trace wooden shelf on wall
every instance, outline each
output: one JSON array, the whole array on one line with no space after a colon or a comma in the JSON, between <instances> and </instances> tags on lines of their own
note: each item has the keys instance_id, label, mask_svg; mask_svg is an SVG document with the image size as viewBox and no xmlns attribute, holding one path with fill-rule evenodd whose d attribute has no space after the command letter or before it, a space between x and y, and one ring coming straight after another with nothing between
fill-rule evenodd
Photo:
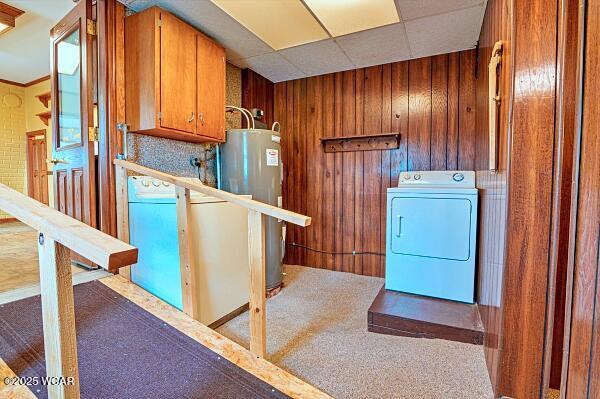
<instances>
[{"instance_id":1,"label":"wooden shelf on wall","mask_svg":"<svg viewBox=\"0 0 600 399\"><path fill-rule=\"evenodd\" d=\"M381 133L381 134L327 137L320 138L326 153L339 152L362 151L375 150L387 150L399 148L400 140L400 133Z\"/></svg>"},{"instance_id":2,"label":"wooden shelf on wall","mask_svg":"<svg viewBox=\"0 0 600 399\"><path fill-rule=\"evenodd\" d=\"M36 94L36 98L43 104L45 108L48 108L48 104L50 100L51 96L51 92L47 92L37 95Z\"/></svg>"},{"instance_id":3,"label":"wooden shelf on wall","mask_svg":"<svg viewBox=\"0 0 600 399\"><path fill-rule=\"evenodd\" d=\"M49 121L51 117L51 111L47 111L40 113L36 114L45 125L47 126L49 125Z\"/></svg>"}]
</instances>

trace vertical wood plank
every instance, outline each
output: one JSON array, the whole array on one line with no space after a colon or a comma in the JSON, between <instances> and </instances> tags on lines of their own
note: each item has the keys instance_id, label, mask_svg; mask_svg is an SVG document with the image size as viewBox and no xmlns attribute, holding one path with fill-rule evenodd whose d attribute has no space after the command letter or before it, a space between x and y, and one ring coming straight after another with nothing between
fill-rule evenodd
<instances>
[{"instance_id":1,"label":"vertical wood plank","mask_svg":"<svg viewBox=\"0 0 600 399\"><path fill-rule=\"evenodd\" d=\"M382 151L364 151L364 162L363 201L364 216L362 230L363 237L361 249L375 253L379 252L380 240L380 228L378 224L381 219L381 183ZM381 113L383 101L383 88L382 81L383 71L382 66L375 66L364 69L364 125L363 129L366 134L381 133L382 125ZM380 257L376 255L366 254L361 256L363 260L363 274L374 276L381 275Z\"/></svg>"},{"instance_id":2,"label":"vertical wood plank","mask_svg":"<svg viewBox=\"0 0 600 399\"><path fill-rule=\"evenodd\" d=\"M344 240L343 233L343 223L345 211L344 194L344 172L343 161L344 157L343 153L334 153L335 162L334 183L335 212L334 229L335 251L338 253L343 253L343 244ZM346 116L343 113L343 73L339 72L334 75L334 131L335 136L343 136L343 121ZM335 256L335 270L340 271L344 270L343 264L344 258L342 254Z\"/></svg>"},{"instance_id":3,"label":"vertical wood plank","mask_svg":"<svg viewBox=\"0 0 600 399\"><path fill-rule=\"evenodd\" d=\"M124 242L128 243L130 242L129 221L128 195L127 182L127 170L120 166L115 166L116 202L117 211L116 215L117 221L117 238ZM131 273L130 266L119 268L119 274L128 280L131 280Z\"/></svg>"},{"instance_id":4,"label":"vertical wood plank","mask_svg":"<svg viewBox=\"0 0 600 399\"><path fill-rule=\"evenodd\" d=\"M248 250L249 256L250 278L249 316L250 322L250 351L258 357L266 357L266 277L265 254L265 225L264 218L260 212L248 210Z\"/></svg>"},{"instance_id":5,"label":"vertical wood plank","mask_svg":"<svg viewBox=\"0 0 600 399\"><path fill-rule=\"evenodd\" d=\"M196 320L200 320L200 312L199 295L196 284L198 272L197 267L192 251L193 246L191 230L192 222L190 190L182 187L176 187L176 201L179 253L180 269L183 305L183 311Z\"/></svg>"},{"instance_id":6,"label":"vertical wood plank","mask_svg":"<svg viewBox=\"0 0 600 399\"><path fill-rule=\"evenodd\" d=\"M448 54L442 54L432 58L432 87L431 91L432 103L431 132L431 170L446 170L447 152L447 145L448 103Z\"/></svg>"},{"instance_id":7,"label":"vertical wood plank","mask_svg":"<svg viewBox=\"0 0 600 399\"><path fill-rule=\"evenodd\" d=\"M344 204L343 217L342 245L344 253L353 253L355 242L355 187L356 183L355 178L356 171L355 166L355 161L357 154L353 152L342 152L343 175L342 200ZM342 135L349 135L356 133L356 111L355 107L356 99L356 92L355 71L346 71L341 74L343 74L342 85L342 113L344 116L342 122ZM354 263L356 258L351 255L343 255L343 260L342 271L347 272L354 272L355 268Z\"/></svg>"},{"instance_id":8,"label":"vertical wood plank","mask_svg":"<svg viewBox=\"0 0 600 399\"><path fill-rule=\"evenodd\" d=\"M391 185L391 161L392 151L381 151L381 171L379 205L380 212L379 229L379 244L377 252L385 254L386 228L386 210L387 190ZM382 132L392 132L392 64L387 64L382 66L382 94L381 119L381 128ZM378 276L385 275L385 256L378 256Z\"/></svg>"},{"instance_id":9,"label":"vertical wood plank","mask_svg":"<svg viewBox=\"0 0 600 399\"><path fill-rule=\"evenodd\" d=\"M409 83L409 114L408 161L408 170L430 170L431 118L431 58L421 58L409 61L410 78Z\"/></svg>"},{"instance_id":10,"label":"vertical wood plank","mask_svg":"<svg viewBox=\"0 0 600 399\"><path fill-rule=\"evenodd\" d=\"M364 151L359 151L355 154L354 165L354 180L355 178L354 192L354 250L361 253L364 249L364 243L363 220L365 200L364 191ZM364 106L364 69L357 69L355 75L355 134L360 135L364 134L363 128ZM354 256L354 273L363 274L363 255Z\"/></svg>"},{"instance_id":11,"label":"vertical wood plank","mask_svg":"<svg viewBox=\"0 0 600 399\"><path fill-rule=\"evenodd\" d=\"M335 233L336 225L335 221L336 209L336 198L334 189L335 185L335 153L323 153L321 142L317 142L317 146L316 150L323 154L322 188L322 219L321 234L324 250L331 252L335 251ZM333 94L335 89L334 84L334 75L330 74L322 77L322 91L323 95L322 114L322 127L319 137L330 137L334 135L334 96L327 94L329 93ZM335 270L335 255L324 254L322 257L324 267L330 270Z\"/></svg>"},{"instance_id":12,"label":"vertical wood plank","mask_svg":"<svg viewBox=\"0 0 600 399\"><path fill-rule=\"evenodd\" d=\"M408 147L407 142L408 138L409 120L409 61L394 63L392 66L392 110L393 114L392 123L392 130L400 133L400 145L398 149L391 151L390 179L395 187L398 183L400 172L407 170Z\"/></svg>"},{"instance_id":13,"label":"vertical wood plank","mask_svg":"<svg viewBox=\"0 0 600 399\"><path fill-rule=\"evenodd\" d=\"M46 375L51 378L63 378L69 383L48 385L48 395L52 398L79 398L80 392L79 383L74 306L70 250L53 240L40 234L38 246L39 260L41 297L46 365Z\"/></svg>"},{"instance_id":14,"label":"vertical wood plank","mask_svg":"<svg viewBox=\"0 0 600 399\"><path fill-rule=\"evenodd\" d=\"M474 170L475 164L475 140L476 118L475 114L476 100L475 69L476 55L475 50L460 52L459 104L460 108L458 113L459 117L458 164L458 169L463 170Z\"/></svg>"},{"instance_id":15,"label":"vertical wood plank","mask_svg":"<svg viewBox=\"0 0 600 399\"><path fill-rule=\"evenodd\" d=\"M458 170L458 148L459 126L459 89L460 61L459 53L452 53L448 55L448 110L447 114L448 116L447 127L448 131L447 142L447 150L446 157L448 170Z\"/></svg>"}]
</instances>

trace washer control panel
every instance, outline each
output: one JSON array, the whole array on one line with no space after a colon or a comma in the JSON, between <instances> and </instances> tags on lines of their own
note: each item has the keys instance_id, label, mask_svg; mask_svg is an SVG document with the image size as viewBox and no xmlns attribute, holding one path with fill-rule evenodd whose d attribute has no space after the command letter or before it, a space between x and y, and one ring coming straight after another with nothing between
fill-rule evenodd
<instances>
[{"instance_id":1,"label":"washer control panel","mask_svg":"<svg viewBox=\"0 0 600 399\"><path fill-rule=\"evenodd\" d=\"M398 187L414 187L432 186L436 187L445 186L450 187L475 188L475 171L411 171L409 172L402 172L399 177Z\"/></svg>"}]
</instances>

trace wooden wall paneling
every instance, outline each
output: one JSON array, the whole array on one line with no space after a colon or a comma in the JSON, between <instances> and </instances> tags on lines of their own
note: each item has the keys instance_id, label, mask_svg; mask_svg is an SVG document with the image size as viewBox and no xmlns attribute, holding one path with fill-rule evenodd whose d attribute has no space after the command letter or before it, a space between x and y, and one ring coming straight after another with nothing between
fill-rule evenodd
<instances>
[{"instance_id":1,"label":"wooden wall paneling","mask_svg":"<svg viewBox=\"0 0 600 399\"><path fill-rule=\"evenodd\" d=\"M460 170L473 170L475 157L475 119L476 95L475 76L476 56L475 52L460 52L460 59L459 90L459 114L458 168Z\"/></svg>"},{"instance_id":2,"label":"wooden wall paneling","mask_svg":"<svg viewBox=\"0 0 600 399\"><path fill-rule=\"evenodd\" d=\"M302 79L300 89L300 100L299 98L300 111L298 123L299 127L299 137L300 149L299 160L300 174L299 189L295 194L300 197L299 213L307 215L307 208L309 192L307 177L308 170L307 153L308 129L310 118L308 107L308 85L307 79ZM297 228L302 246L307 244L308 229L303 229ZM307 251L303 249L300 251L299 264L308 265Z\"/></svg>"},{"instance_id":3,"label":"wooden wall paneling","mask_svg":"<svg viewBox=\"0 0 600 399\"><path fill-rule=\"evenodd\" d=\"M275 120L274 115L274 84L270 81L250 69L242 69L242 107L250 109L255 108L261 108L264 112L264 116L262 120L264 122L270 127Z\"/></svg>"},{"instance_id":4,"label":"wooden wall paneling","mask_svg":"<svg viewBox=\"0 0 600 399\"><path fill-rule=\"evenodd\" d=\"M557 147L557 157L561 157L561 166L557 172L555 183L558 195L554 217L556 221L553 231L554 249L552 253L552 261L555 266L554 288L555 296L552 322L547 326L552 335L551 359L547 360L550 371L548 384L550 388L560 389L562 364L565 314L566 282L567 278L570 226L571 192L575 127L577 66L579 59L577 55L579 38L578 29L579 0L566 0L561 6L559 25L559 53L561 70L559 82L561 86L559 90L560 102L562 110L557 118L557 127L560 143Z\"/></svg>"},{"instance_id":5,"label":"wooden wall paneling","mask_svg":"<svg viewBox=\"0 0 600 399\"><path fill-rule=\"evenodd\" d=\"M409 61L409 121L408 144L408 170L430 170L431 120L431 58L420 58Z\"/></svg>"},{"instance_id":6,"label":"wooden wall paneling","mask_svg":"<svg viewBox=\"0 0 600 399\"><path fill-rule=\"evenodd\" d=\"M473 159L475 145L468 142L475 139L474 130L475 107L468 111L459 103L468 104L474 100L475 82L465 83L464 79L475 79L475 73L460 75L462 58L473 65L464 69L473 72L476 51L469 49L470 57L462 56L458 53L341 72L276 84L274 88L274 114L289 133L289 140L283 139L284 175L284 203L286 208L313 216L313 226L302 231L290 226L288 233L288 242L339 254L335 256L307 250L291 245L287 245L286 262L370 275L384 276L385 257L380 255L385 249L386 189L397 184L400 172L405 170L457 168L460 148L471 148L471 153L462 159ZM401 133L399 149L324 154L320 138L327 136L362 135L389 131ZM252 92L245 92L246 101L256 101ZM472 112L472 116L461 119L460 112ZM460 94L464 88L474 92L468 95ZM283 108L286 113L285 121L279 116ZM463 137L462 126L471 129ZM373 254L352 255L353 251ZM246 103L245 107L252 108L256 104ZM253 72L245 71L246 76L252 76Z\"/></svg>"},{"instance_id":7,"label":"wooden wall paneling","mask_svg":"<svg viewBox=\"0 0 600 399\"><path fill-rule=\"evenodd\" d=\"M362 242L358 249L377 254L380 250L380 227L378 223L381 219L381 179L382 157L381 150L364 151L363 160L363 201ZM363 134L382 133L382 120L383 92L382 77L383 71L382 66L375 66L364 69L364 83ZM382 274L382 267L380 263L380 255L366 254L361 256L363 263L363 275L378 276Z\"/></svg>"},{"instance_id":8,"label":"wooden wall paneling","mask_svg":"<svg viewBox=\"0 0 600 399\"><path fill-rule=\"evenodd\" d=\"M448 75L447 88L448 92L447 111L448 118L447 123L447 134L446 165L448 170L458 170L458 148L459 126L459 87L460 65L460 53L452 53L448 55Z\"/></svg>"},{"instance_id":9,"label":"wooden wall paneling","mask_svg":"<svg viewBox=\"0 0 600 399\"><path fill-rule=\"evenodd\" d=\"M446 170L447 156L448 120L448 54L444 54L432 57L432 75L431 79L432 83L431 94L431 148L430 161L432 170Z\"/></svg>"},{"instance_id":10,"label":"wooden wall paneling","mask_svg":"<svg viewBox=\"0 0 600 399\"><path fill-rule=\"evenodd\" d=\"M401 170L406 172L408 165L408 144L407 144L409 124L409 92L408 88L409 74L408 62L400 62L392 64L392 124L392 130L400 133L400 144L399 148L391 151L390 177L393 185L397 185Z\"/></svg>"},{"instance_id":11,"label":"wooden wall paneling","mask_svg":"<svg viewBox=\"0 0 600 399\"><path fill-rule=\"evenodd\" d=\"M355 154L354 163L354 199L354 244L353 249L357 251L364 251L365 234L363 230L364 208L364 156L365 152L360 151ZM355 72L355 134L360 135L364 134L364 85L365 69L357 69ZM364 256L354 256L354 273L363 274L363 266Z\"/></svg>"},{"instance_id":12,"label":"wooden wall paneling","mask_svg":"<svg viewBox=\"0 0 600 399\"><path fill-rule=\"evenodd\" d=\"M351 152L342 152L343 176L342 198L344 206L343 211L343 228L342 232L344 253L352 253L355 248L354 238L355 234L355 204L356 200L355 193L355 176L357 172L355 168L355 160L358 154ZM346 135L350 132L356 132L355 128L356 120L356 90L355 71L344 71L342 77L342 84L343 86L341 110L342 108L342 126L341 135ZM342 255L343 267L342 271L349 272L355 272L355 257L351 255Z\"/></svg>"},{"instance_id":13,"label":"wooden wall paneling","mask_svg":"<svg viewBox=\"0 0 600 399\"><path fill-rule=\"evenodd\" d=\"M500 393L507 396L522 398L541 397L547 291L548 285L552 182L554 142L555 94L557 39L557 0L541 1L520 3L514 10L514 45L513 50L514 88L512 102L511 166L509 173L510 186L509 191L508 230L510 234L508 239L504 279L504 296L502 328L502 347ZM531 26L544 26L544 29L531 30Z\"/></svg>"},{"instance_id":14,"label":"wooden wall paneling","mask_svg":"<svg viewBox=\"0 0 600 399\"><path fill-rule=\"evenodd\" d=\"M379 205L380 212L379 231L379 243L378 252L385 255L386 239L386 215L387 189L395 185L391 179L391 164L392 150L387 151L381 151L381 179ZM387 64L382 66L382 95L381 118L381 128L382 132L392 132L392 119L393 115L392 108L392 64ZM385 275L385 256L378 256L379 266L379 273L376 275Z\"/></svg>"},{"instance_id":15,"label":"wooden wall paneling","mask_svg":"<svg viewBox=\"0 0 600 399\"><path fill-rule=\"evenodd\" d=\"M345 172L343 166L344 153L334 153L335 167L334 175L335 211L335 218L333 227L335 242L335 252L339 253L343 253L344 249L343 223L345 213L344 190L344 178ZM334 136L341 136L344 134L343 127L343 121L346 117L343 111L343 78L344 76L342 72L339 72L334 75L334 99L333 103L334 109ZM344 270L343 261L345 256L335 256L335 270L340 271Z\"/></svg>"},{"instance_id":16,"label":"wooden wall paneling","mask_svg":"<svg viewBox=\"0 0 600 399\"><path fill-rule=\"evenodd\" d=\"M335 242L336 238L334 234L336 230L336 210L335 175L335 153L322 153L322 147L315 150L322 154L323 159L322 182L322 218L321 235L323 244L322 249L329 252L334 252L336 248ZM332 137L335 133L335 110L334 103L335 99L332 94L335 92L335 77L332 73L322 77L322 91L323 95L322 114L322 131L317 135L321 136ZM336 270L335 264L336 257L329 254L323 254L322 257L324 267L330 270ZM321 146L320 141L317 145Z\"/></svg>"},{"instance_id":17,"label":"wooden wall paneling","mask_svg":"<svg viewBox=\"0 0 600 399\"><path fill-rule=\"evenodd\" d=\"M574 239L570 242L569 281L567 287L567 333L565 343L566 350L563 362L561 391L566 399L585 398L600 398L600 305L600 157L600 136L597 132L600 128L600 85L597 78L600 71L600 51L597 45L600 35L600 2L593 0L583 2L582 17L582 32L585 36L584 44L581 48L583 55L580 75L581 81L577 96L582 101L578 106L581 116L577 123L573 180L574 181L572 201L571 235Z\"/></svg>"}]
</instances>

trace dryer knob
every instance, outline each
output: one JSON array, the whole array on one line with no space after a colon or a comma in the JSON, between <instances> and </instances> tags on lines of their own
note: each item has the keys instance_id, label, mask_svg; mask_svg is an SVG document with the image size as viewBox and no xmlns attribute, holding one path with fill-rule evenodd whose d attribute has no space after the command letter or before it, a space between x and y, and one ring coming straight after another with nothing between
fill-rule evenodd
<instances>
[{"instance_id":1,"label":"dryer knob","mask_svg":"<svg viewBox=\"0 0 600 399\"><path fill-rule=\"evenodd\" d=\"M410 180L411 177L410 174L406 173L404 176L404 180Z\"/></svg>"},{"instance_id":2,"label":"dryer knob","mask_svg":"<svg viewBox=\"0 0 600 399\"><path fill-rule=\"evenodd\" d=\"M419 174L415 174L414 176L414 180L419 180L421 179L421 175Z\"/></svg>"},{"instance_id":3,"label":"dryer knob","mask_svg":"<svg viewBox=\"0 0 600 399\"><path fill-rule=\"evenodd\" d=\"M149 187L149 182L146 180L142 180L141 183L144 187Z\"/></svg>"},{"instance_id":4,"label":"dryer knob","mask_svg":"<svg viewBox=\"0 0 600 399\"><path fill-rule=\"evenodd\" d=\"M464 175L461 173L454 173L452 177L454 181L459 182L464 180Z\"/></svg>"},{"instance_id":5,"label":"dryer knob","mask_svg":"<svg viewBox=\"0 0 600 399\"><path fill-rule=\"evenodd\" d=\"M159 187L161 183L160 181L154 180L153 179L152 183L155 187Z\"/></svg>"}]
</instances>

